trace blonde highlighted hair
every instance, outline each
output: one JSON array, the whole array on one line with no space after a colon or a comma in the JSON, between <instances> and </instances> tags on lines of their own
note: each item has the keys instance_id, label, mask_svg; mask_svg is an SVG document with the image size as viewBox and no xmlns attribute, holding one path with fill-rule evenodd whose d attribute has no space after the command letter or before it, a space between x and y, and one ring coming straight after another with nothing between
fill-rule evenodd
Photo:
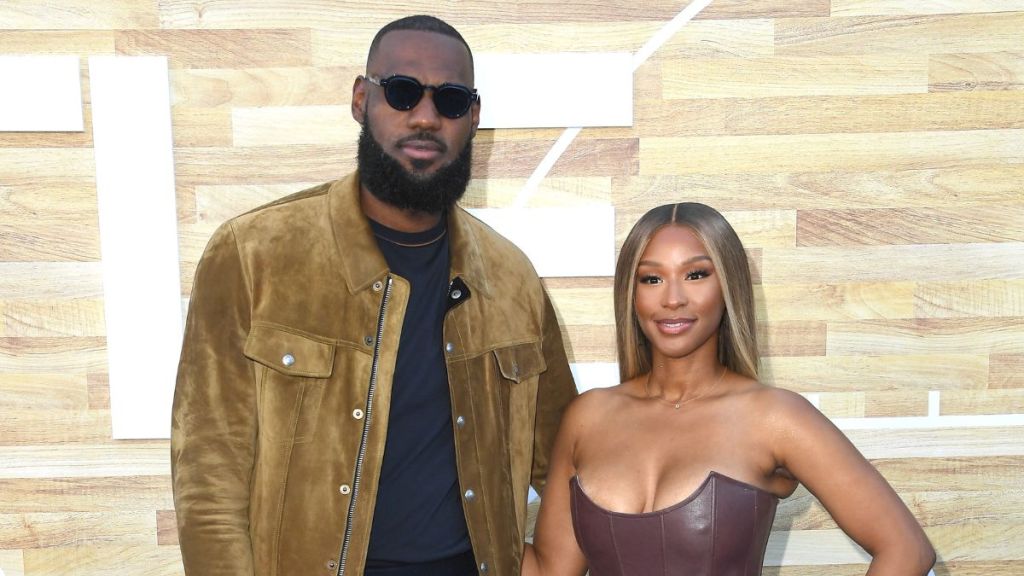
<instances>
[{"instance_id":1,"label":"blonde highlighted hair","mask_svg":"<svg viewBox=\"0 0 1024 576\"><path fill-rule=\"evenodd\" d=\"M617 352L621 382L651 371L652 355L648 342L637 321L634 304L638 264L651 239L664 226L675 225L690 228L703 244L714 265L721 288L726 309L718 334L718 359L726 368L752 378L757 378L759 361L756 330L753 290L748 260L742 243L732 227L718 211L704 204L689 202L659 206L649 211L638 220L623 243L616 265L614 288Z\"/></svg>"}]
</instances>

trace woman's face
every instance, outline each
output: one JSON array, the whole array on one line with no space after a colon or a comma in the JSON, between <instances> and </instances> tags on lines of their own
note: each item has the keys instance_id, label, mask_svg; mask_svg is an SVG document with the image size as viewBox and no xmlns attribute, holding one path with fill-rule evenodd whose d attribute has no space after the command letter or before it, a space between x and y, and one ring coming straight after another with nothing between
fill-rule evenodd
<instances>
[{"instance_id":1,"label":"woman's face","mask_svg":"<svg viewBox=\"0 0 1024 576\"><path fill-rule=\"evenodd\" d=\"M714 265L703 244L689 227L669 225L658 230L651 239L641 257L637 268L634 307L639 326L650 343L655 363L664 358L681 358L707 346L717 347L717 335L725 308L721 287Z\"/></svg>"}]
</instances>

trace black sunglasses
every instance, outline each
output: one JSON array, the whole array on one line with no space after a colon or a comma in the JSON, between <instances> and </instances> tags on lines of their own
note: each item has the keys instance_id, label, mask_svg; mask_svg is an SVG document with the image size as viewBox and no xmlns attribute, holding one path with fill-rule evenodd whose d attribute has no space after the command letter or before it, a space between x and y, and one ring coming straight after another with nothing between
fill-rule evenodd
<instances>
[{"instance_id":1,"label":"black sunglasses","mask_svg":"<svg viewBox=\"0 0 1024 576\"><path fill-rule=\"evenodd\" d=\"M421 100L425 91L430 88L434 105L439 114L450 119L456 119L465 115L469 110L472 104L480 99L476 89L471 89L465 86L446 82L438 86L421 84L417 79L402 75L393 75L387 78L379 79L369 76L363 76L367 81L383 88L386 100L391 107L397 110L406 111L413 109Z\"/></svg>"}]
</instances>

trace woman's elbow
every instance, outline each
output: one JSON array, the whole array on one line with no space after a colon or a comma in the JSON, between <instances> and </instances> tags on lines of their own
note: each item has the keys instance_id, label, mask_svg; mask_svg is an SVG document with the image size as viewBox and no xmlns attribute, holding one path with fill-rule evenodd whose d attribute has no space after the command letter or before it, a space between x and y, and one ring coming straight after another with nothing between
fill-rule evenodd
<instances>
[{"instance_id":1,"label":"woman's elbow","mask_svg":"<svg viewBox=\"0 0 1024 576\"><path fill-rule=\"evenodd\" d=\"M918 547L918 570L915 572L923 575L933 568L937 560L937 555L932 545L925 539Z\"/></svg>"}]
</instances>

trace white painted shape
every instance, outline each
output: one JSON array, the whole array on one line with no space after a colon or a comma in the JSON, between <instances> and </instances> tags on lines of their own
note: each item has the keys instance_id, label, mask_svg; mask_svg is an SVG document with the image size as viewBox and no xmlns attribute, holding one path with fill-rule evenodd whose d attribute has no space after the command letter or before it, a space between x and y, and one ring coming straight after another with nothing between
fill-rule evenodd
<instances>
[{"instance_id":1,"label":"white painted shape","mask_svg":"<svg viewBox=\"0 0 1024 576\"><path fill-rule=\"evenodd\" d=\"M570 369L574 378L578 391L581 393L594 388L604 388L618 385L620 382L619 371L617 363L598 363L574 363L570 364Z\"/></svg>"},{"instance_id":2,"label":"white painted shape","mask_svg":"<svg viewBox=\"0 0 1024 576\"><path fill-rule=\"evenodd\" d=\"M631 71L635 72L647 59L696 15L710 4L712 0L696 0L687 6L645 43L643 47L631 56ZM565 130L532 174L518 195L513 205L517 207L525 206L530 198L537 190L541 181L545 178L557 161L580 132L580 125L574 124L566 124L570 127Z\"/></svg>"},{"instance_id":3,"label":"white painted shape","mask_svg":"<svg viewBox=\"0 0 1024 576\"><path fill-rule=\"evenodd\" d=\"M802 393L802 394L808 402L812 404L815 408L820 410L820 393Z\"/></svg>"},{"instance_id":4,"label":"white painted shape","mask_svg":"<svg viewBox=\"0 0 1024 576\"><path fill-rule=\"evenodd\" d=\"M468 209L470 213L482 220L519 247L530 259L539 275L544 277L614 276L615 232L614 209L611 205L590 206L540 208Z\"/></svg>"},{"instance_id":5,"label":"white painted shape","mask_svg":"<svg viewBox=\"0 0 1024 576\"><path fill-rule=\"evenodd\" d=\"M928 400L928 417L938 417L940 414L940 391L937 390L933 391L929 391Z\"/></svg>"},{"instance_id":6,"label":"white painted shape","mask_svg":"<svg viewBox=\"0 0 1024 576\"><path fill-rule=\"evenodd\" d=\"M72 55L9 55L0 57L0 78L4 87L0 91L0 132L80 132L84 130L82 106L79 57Z\"/></svg>"},{"instance_id":7,"label":"white painted shape","mask_svg":"<svg viewBox=\"0 0 1024 576\"><path fill-rule=\"evenodd\" d=\"M182 333L182 324L168 69L166 57L132 57L94 56L89 59L92 111L108 355L111 413L113 438L168 438L170 429L170 412Z\"/></svg>"},{"instance_id":8,"label":"white painted shape","mask_svg":"<svg viewBox=\"0 0 1024 576\"><path fill-rule=\"evenodd\" d=\"M633 121L633 72L632 55L627 53L582 53L492 54L475 54L475 84L481 96L481 128L515 128L613 126L631 126Z\"/></svg>"}]
</instances>

